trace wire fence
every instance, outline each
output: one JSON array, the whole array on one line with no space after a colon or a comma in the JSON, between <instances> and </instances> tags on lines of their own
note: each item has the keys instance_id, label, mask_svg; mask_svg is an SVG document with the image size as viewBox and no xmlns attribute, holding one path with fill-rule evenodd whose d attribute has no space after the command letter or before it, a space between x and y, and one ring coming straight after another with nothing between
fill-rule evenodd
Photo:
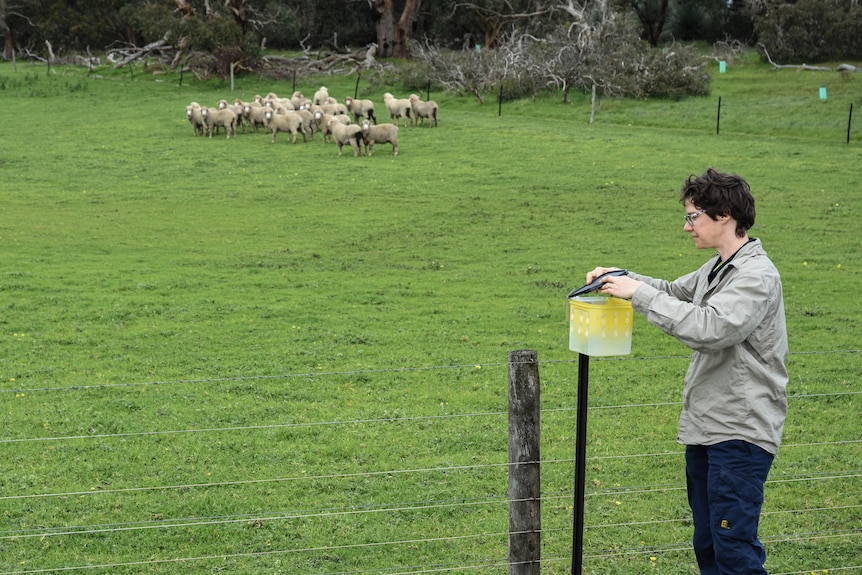
<instances>
[{"instance_id":1,"label":"wire fence","mask_svg":"<svg viewBox=\"0 0 862 575\"><path fill-rule=\"evenodd\" d=\"M0 440L0 510L0 566L2 575L41 573L194 573L199 572L341 574L498 573L507 568L507 510L506 409L279 422L280 411L271 412L272 420L251 424L175 427L68 434L5 431ZM773 574L862 572L862 434L860 430L859 349L818 352L848 375L839 382L826 382L816 390L790 395L790 411L784 443L769 479L761 529ZM689 542L691 531L683 474L683 448L671 442L679 401L642 401L622 393L591 404L584 561L588 571L606 573L696 573ZM572 361L540 362L543 383L542 436L542 571L567 574L570 565L572 528L572 423L576 410L566 380ZM55 417L75 418L76 400L98 390L100 401L126 401L154 389L211 390L217 385L302 379L339 383L353 379L405 378L409 387L421 387L430 372L458 381L480 370L491 380L505 380L506 363L373 370L1 390L3 399L39 396ZM246 469L244 475L208 481L168 481L189 476L178 471L176 440L184 441L186 459L223 453ZM269 445L268 454L285 449L308 452L305 457L283 466L260 463L258 445ZM687 357L631 358L650 365L647 371L668 372ZM355 465L364 446L373 441L380 445L375 457ZM102 477L122 465L126 481ZM337 451L349 435L350 458ZM627 434L627 423L647 422ZM158 450L171 452L164 460L151 455ZM207 421L205 409L193 421ZM89 487L81 478L94 477Z\"/></svg>"}]
</instances>

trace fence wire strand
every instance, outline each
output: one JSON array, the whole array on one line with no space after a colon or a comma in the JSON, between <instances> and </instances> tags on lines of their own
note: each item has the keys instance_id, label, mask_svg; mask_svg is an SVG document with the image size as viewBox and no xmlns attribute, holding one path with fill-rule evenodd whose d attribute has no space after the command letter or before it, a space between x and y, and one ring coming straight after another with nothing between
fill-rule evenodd
<instances>
[{"instance_id":1,"label":"fence wire strand","mask_svg":"<svg viewBox=\"0 0 862 575\"><path fill-rule=\"evenodd\" d=\"M152 521L4 530L0 534L0 541L12 542L25 539L68 536L100 535L116 532L135 532L245 523L258 520L269 522L378 513L394 513L463 507L494 507L526 500L512 500L506 497L487 497L474 499L430 500L346 508L332 508ZM147 486L82 491L0 494L0 501L70 497L90 497L140 492L222 488L271 483L366 478L378 476L463 472L505 469L517 464L501 462L462 465L250 479L205 483ZM275 555L333 552L357 549L511 537L517 532L498 532L333 545L176 558L154 558L138 561L6 571L0 575L21 575L41 573L115 569L244 558L249 559ZM508 413L491 411L472 413L275 424L46 437L0 438L0 445L12 446L29 442L102 440L163 435L233 433L303 427L413 423L461 418L501 418ZM319 379L335 376L477 368L477 364L290 374L33 388L3 389L0 393L47 393L119 388L300 378ZM455 572L497 568L509 565L506 561L491 559L467 565L421 565L397 568L331 572L318 575L337 575L377 573L391 575ZM857 542L862 536L862 528L828 531L791 533L763 538L766 543L820 542L839 539ZM768 484L795 484L860 479L862 470L845 469L770 478ZM659 546L616 549L612 551L590 550L583 557L593 559L637 555L652 555L690 552L690 542ZM617 497L684 491L686 487L674 484L595 488L586 493L587 497ZM595 530L683 524L687 519L675 518L590 524L586 529ZM862 504L841 505L764 511L763 517L776 517L819 512L858 511ZM589 456L588 461L681 457L683 450L660 452ZM833 441L800 442L781 446L783 451L799 448L858 446L862 439L841 439ZM589 410L626 410L678 406L681 401L590 406ZM789 401L810 399L860 396L862 391L837 391L789 395ZM845 572L860 570L862 566L831 565L774 575L795 575L819 571ZM542 494L541 500L550 503L559 502L562 509L567 509L570 496ZM562 458L518 463L573 466L575 460ZM798 352L794 355L827 354L856 354L861 350L833 350L813 352ZM565 413L577 411L572 406L543 409L540 413ZM603 358L610 360L688 359L688 356L666 356L661 358ZM542 562L568 561L566 556L543 557ZM480 364L484 367L503 367L511 364L505 362ZM574 363L569 360L555 360L539 364ZM543 528L542 532L551 533L565 528Z\"/></svg>"}]
</instances>

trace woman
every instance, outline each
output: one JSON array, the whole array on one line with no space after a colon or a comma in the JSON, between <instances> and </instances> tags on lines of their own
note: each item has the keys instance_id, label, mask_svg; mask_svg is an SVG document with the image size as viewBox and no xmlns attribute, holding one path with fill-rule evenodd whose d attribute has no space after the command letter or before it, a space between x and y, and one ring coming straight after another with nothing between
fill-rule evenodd
<instances>
[{"instance_id":1,"label":"woman","mask_svg":"<svg viewBox=\"0 0 862 575\"><path fill-rule=\"evenodd\" d=\"M686 446L686 468L688 497L694 524L693 547L702 575L765 574L765 553L757 535L765 481L779 447L787 410L786 394L788 346L780 275L758 240L747 235L755 220L754 199L744 178L710 168L702 175L689 177L682 187L680 200L686 210L684 230L691 235L697 249L712 249L718 253L699 269L670 282L633 273L605 278L601 290L604 294L631 300L634 310L693 350L685 380L678 441ZM586 274L587 283L615 268L598 267Z\"/></svg>"}]
</instances>

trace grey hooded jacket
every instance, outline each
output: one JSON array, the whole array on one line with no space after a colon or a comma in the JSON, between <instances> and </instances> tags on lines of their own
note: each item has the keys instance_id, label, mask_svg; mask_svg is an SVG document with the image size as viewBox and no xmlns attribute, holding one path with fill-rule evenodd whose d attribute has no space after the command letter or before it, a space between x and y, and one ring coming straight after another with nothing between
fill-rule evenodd
<instances>
[{"instance_id":1,"label":"grey hooded jacket","mask_svg":"<svg viewBox=\"0 0 862 575\"><path fill-rule=\"evenodd\" d=\"M752 443L775 455L779 448L787 410L786 392L788 348L781 279L778 272L758 240L752 240L741 248L710 285L707 278L716 260L711 259L698 270L669 282L632 273L631 277L645 283L636 290L632 300L633 308L662 330L692 349L692 359L685 378L683 408L680 419L678 441L687 445L712 445L724 441L738 439Z\"/></svg>"}]
</instances>

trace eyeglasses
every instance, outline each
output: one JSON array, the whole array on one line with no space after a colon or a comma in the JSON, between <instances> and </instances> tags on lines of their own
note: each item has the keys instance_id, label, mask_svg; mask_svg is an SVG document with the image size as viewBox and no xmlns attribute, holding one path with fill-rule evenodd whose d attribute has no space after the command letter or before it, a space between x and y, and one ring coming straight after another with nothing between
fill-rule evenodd
<instances>
[{"instance_id":1,"label":"eyeglasses","mask_svg":"<svg viewBox=\"0 0 862 575\"><path fill-rule=\"evenodd\" d=\"M695 219L700 215L704 214L708 210L701 210L696 212L685 214L685 220L688 225L694 227Z\"/></svg>"}]
</instances>

